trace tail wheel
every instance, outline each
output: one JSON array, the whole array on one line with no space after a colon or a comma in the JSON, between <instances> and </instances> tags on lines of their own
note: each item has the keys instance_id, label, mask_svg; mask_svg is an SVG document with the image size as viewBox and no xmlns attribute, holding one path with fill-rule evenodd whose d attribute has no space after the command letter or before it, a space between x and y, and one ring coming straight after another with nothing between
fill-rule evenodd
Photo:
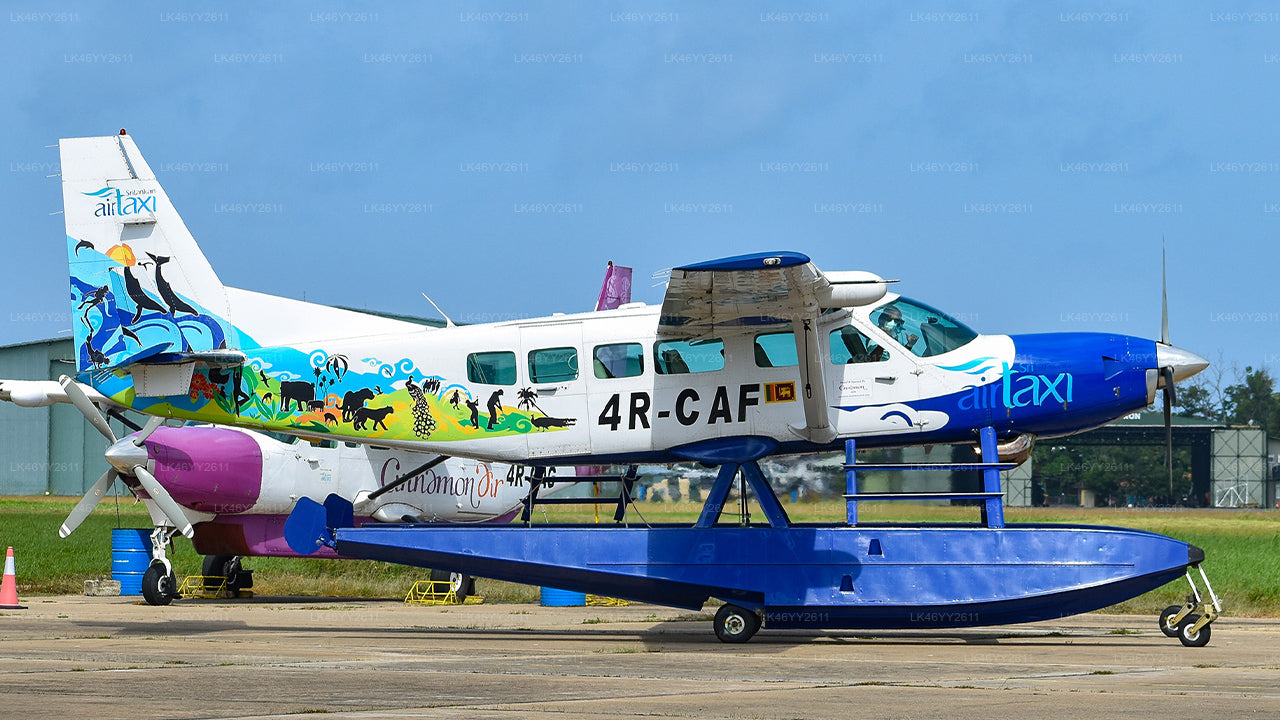
<instances>
[{"instance_id":1,"label":"tail wheel","mask_svg":"<svg viewBox=\"0 0 1280 720\"><path fill-rule=\"evenodd\" d=\"M1201 617L1196 614L1190 614L1178 625L1178 637L1182 644L1187 647L1203 647L1209 642L1211 634L1211 625L1206 624L1197 631L1192 632L1191 628Z\"/></svg>"},{"instance_id":2,"label":"tail wheel","mask_svg":"<svg viewBox=\"0 0 1280 720\"><path fill-rule=\"evenodd\" d=\"M176 595L176 579L173 573L167 571L163 563L155 562L145 571L142 580L142 594L144 599L149 605L158 606L168 605Z\"/></svg>"},{"instance_id":3,"label":"tail wheel","mask_svg":"<svg viewBox=\"0 0 1280 720\"><path fill-rule=\"evenodd\" d=\"M1172 622L1182 610L1182 605L1172 605L1167 607L1160 613L1159 620L1160 631L1167 637L1177 637L1179 634L1178 626Z\"/></svg>"},{"instance_id":4,"label":"tail wheel","mask_svg":"<svg viewBox=\"0 0 1280 720\"><path fill-rule=\"evenodd\" d=\"M455 595L458 603L463 603L469 595L474 594L474 578L466 574L441 570L432 570L431 575L432 581L449 583L449 588Z\"/></svg>"},{"instance_id":5,"label":"tail wheel","mask_svg":"<svg viewBox=\"0 0 1280 720\"><path fill-rule=\"evenodd\" d=\"M746 643L756 632L760 626L760 618L757 613L735 605L723 605L716 614L714 621L714 627L716 635L723 643Z\"/></svg>"}]
</instances>

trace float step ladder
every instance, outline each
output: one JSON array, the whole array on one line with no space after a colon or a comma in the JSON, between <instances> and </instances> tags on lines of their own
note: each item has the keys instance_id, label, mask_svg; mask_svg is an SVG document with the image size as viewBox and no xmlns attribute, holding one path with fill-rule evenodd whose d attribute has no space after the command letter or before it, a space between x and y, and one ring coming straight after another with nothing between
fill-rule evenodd
<instances>
[{"instance_id":1,"label":"float step ladder","mask_svg":"<svg viewBox=\"0 0 1280 720\"><path fill-rule=\"evenodd\" d=\"M1004 528L1003 499L1000 478L1000 471L1016 467L1015 463L999 463L994 429L986 426L978 432L983 461L975 463L856 463L856 444L853 438L846 441L846 505L846 519L849 526L857 526L857 503L861 501L924 500L982 500L982 524L989 528ZM873 470L893 471L916 470L981 470L983 474L983 492L930 492L888 493L858 493L857 472Z\"/></svg>"}]
</instances>

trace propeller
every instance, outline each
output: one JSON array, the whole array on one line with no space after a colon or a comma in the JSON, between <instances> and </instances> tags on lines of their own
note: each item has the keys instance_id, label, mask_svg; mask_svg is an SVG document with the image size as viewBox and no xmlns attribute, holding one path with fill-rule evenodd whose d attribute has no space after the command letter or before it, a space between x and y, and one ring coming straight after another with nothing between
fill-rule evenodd
<instances>
[{"instance_id":1,"label":"propeller","mask_svg":"<svg viewBox=\"0 0 1280 720\"><path fill-rule=\"evenodd\" d=\"M192 525L181 507L145 466L149 460L144 442L164 421L163 417L152 417L141 431L134 436L118 439L105 419L78 383L65 375L58 380L71 402L110 443L105 456L111 466L77 504L59 530L59 536L65 538L76 529L97 505L116 478L123 476L135 477L157 505L176 526L183 535L189 538L193 535Z\"/></svg>"},{"instance_id":2,"label":"propeller","mask_svg":"<svg viewBox=\"0 0 1280 720\"><path fill-rule=\"evenodd\" d=\"M1165 434L1165 452L1166 467L1169 483L1170 504L1174 502L1173 475L1172 420L1172 408L1176 403L1175 374L1173 366L1166 365L1159 367L1159 374L1163 387L1163 414ZM1166 346L1171 346L1169 330L1167 295L1167 266L1165 245L1162 237L1162 308L1161 343Z\"/></svg>"}]
</instances>

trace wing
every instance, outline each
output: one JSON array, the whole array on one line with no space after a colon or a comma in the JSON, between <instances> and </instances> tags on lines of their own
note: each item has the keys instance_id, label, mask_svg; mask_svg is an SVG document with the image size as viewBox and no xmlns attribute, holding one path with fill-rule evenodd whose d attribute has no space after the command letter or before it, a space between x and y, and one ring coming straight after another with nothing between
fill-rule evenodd
<instances>
[{"instance_id":1,"label":"wing","mask_svg":"<svg viewBox=\"0 0 1280 720\"><path fill-rule=\"evenodd\" d=\"M710 334L713 330L735 327L759 328L773 326L789 326L797 315L810 305L816 309L817 294L826 282L822 274L804 254L781 252L737 256L672 269L657 331L660 336L694 336Z\"/></svg>"},{"instance_id":2,"label":"wing","mask_svg":"<svg viewBox=\"0 0 1280 720\"><path fill-rule=\"evenodd\" d=\"M792 428L798 436L816 442L829 442L833 437L825 395L825 384L816 328L819 315L824 308L861 306L883 298L889 282L871 273L856 271L823 274L804 254L787 252L742 255L672 269L658 325L658 337L703 337L738 332L755 332L763 329L792 330L795 337L806 425Z\"/></svg>"}]
</instances>

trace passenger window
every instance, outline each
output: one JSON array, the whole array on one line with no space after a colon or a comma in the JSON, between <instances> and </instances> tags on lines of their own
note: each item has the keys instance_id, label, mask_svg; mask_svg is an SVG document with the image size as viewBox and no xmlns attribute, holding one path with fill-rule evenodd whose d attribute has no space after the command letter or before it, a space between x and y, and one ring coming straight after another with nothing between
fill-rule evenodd
<instances>
[{"instance_id":1,"label":"passenger window","mask_svg":"<svg viewBox=\"0 0 1280 720\"><path fill-rule=\"evenodd\" d=\"M885 361L889 359L889 354L881 347L852 325L847 325L831 332L830 337L830 352L831 362L838 365L847 364Z\"/></svg>"},{"instance_id":2,"label":"passenger window","mask_svg":"<svg viewBox=\"0 0 1280 720\"><path fill-rule=\"evenodd\" d=\"M594 350L594 377L602 379L632 377L643 375L643 346L638 343L620 343L596 346Z\"/></svg>"},{"instance_id":3,"label":"passenger window","mask_svg":"<svg viewBox=\"0 0 1280 720\"><path fill-rule=\"evenodd\" d=\"M798 365L798 360L793 332L781 332L757 335L754 342L754 353L756 366L761 368L774 367L786 367Z\"/></svg>"},{"instance_id":4,"label":"passenger window","mask_svg":"<svg viewBox=\"0 0 1280 720\"><path fill-rule=\"evenodd\" d=\"M655 366L659 374L682 374L708 372L722 369L725 363L723 343L719 338L690 341L663 341L655 344Z\"/></svg>"},{"instance_id":5,"label":"passenger window","mask_svg":"<svg viewBox=\"0 0 1280 720\"><path fill-rule=\"evenodd\" d=\"M468 378L471 382L476 383L495 385L516 385L516 358L514 352L482 352L469 354L467 358L467 368Z\"/></svg>"},{"instance_id":6,"label":"passenger window","mask_svg":"<svg viewBox=\"0 0 1280 720\"><path fill-rule=\"evenodd\" d=\"M535 383L550 383L571 381L578 378L578 360L576 348L568 347L562 347L530 351L529 356L529 366L530 382Z\"/></svg>"}]
</instances>

